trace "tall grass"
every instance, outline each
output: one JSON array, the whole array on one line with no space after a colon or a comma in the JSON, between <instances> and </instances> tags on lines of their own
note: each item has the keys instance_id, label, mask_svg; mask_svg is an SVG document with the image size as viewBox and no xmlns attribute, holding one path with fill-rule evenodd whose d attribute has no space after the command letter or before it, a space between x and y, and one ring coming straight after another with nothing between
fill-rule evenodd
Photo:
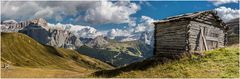
<instances>
[{"instance_id":1,"label":"tall grass","mask_svg":"<svg viewBox=\"0 0 240 79\"><path fill-rule=\"evenodd\" d=\"M211 78L238 78L239 76L239 47L238 45L228 46L230 47L221 48L205 52L205 56L204 57L192 56L192 58L185 58L178 60L170 61L166 63L162 64L163 63L159 63L160 61L153 60L141 62L137 63L133 65L130 65L126 67L118 69L105 71L97 72L96 73L91 75L90 77L110 77L131 78L143 78L141 77L148 78L155 78L159 77L164 78Z\"/></svg>"}]
</instances>

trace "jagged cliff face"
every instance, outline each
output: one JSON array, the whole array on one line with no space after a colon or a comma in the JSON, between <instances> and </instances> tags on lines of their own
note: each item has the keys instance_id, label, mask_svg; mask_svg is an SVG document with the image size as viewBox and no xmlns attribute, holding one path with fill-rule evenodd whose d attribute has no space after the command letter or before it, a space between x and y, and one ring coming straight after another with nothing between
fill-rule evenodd
<instances>
[{"instance_id":1,"label":"jagged cliff face","mask_svg":"<svg viewBox=\"0 0 240 79\"><path fill-rule=\"evenodd\" d=\"M87 46L95 48L104 49L105 47L109 42L102 36L97 36L97 37L93 39L86 43Z\"/></svg>"},{"instance_id":2,"label":"jagged cliff face","mask_svg":"<svg viewBox=\"0 0 240 79\"><path fill-rule=\"evenodd\" d=\"M75 35L68 31L64 30L49 29L51 30L49 30L50 36L50 40L51 38L50 42L47 43L47 44L52 46L59 47L74 49L82 46L83 45L79 38L75 36Z\"/></svg>"},{"instance_id":3,"label":"jagged cliff face","mask_svg":"<svg viewBox=\"0 0 240 79\"><path fill-rule=\"evenodd\" d=\"M1 32L17 32L17 31L22 29L26 26L24 25L25 23L26 22L22 23L17 23L16 21L12 20L9 20L1 22Z\"/></svg>"},{"instance_id":4,"label":"jagged cliff face","mask_svg":"<svg viewBox=\"0 0 240 79\"><path fill-rule=\"evenodd\" d=\"M31 37L41 43L44 44L57 47L60 47L74 49L81 46L82 44L78 37L77 37L73 34L70 32L66 30L58 29L52 29L47 25L47 21L41 18L36 19L32 20L31 20L18 23L16 22L2 22L1 26L2 30L2 32L20 32L25 34Z\"/></svg>"},{"instance_id":5,"label":"jagged cliff face","mask_svg":"<svg viewBox=\"0 0 240 79\"><path fill-rule=\"evenodd\" d=\"M22 22L19 23L13 20L9 20L1 22L1 26L2 32L18 32L19 30L23 30L25 28L31 28L26 26L36 26L34 27L30 27L33 28L37 28L38 26L43 28L47 30L50 28L47 26L47 22L43 19L42 18L38 18L38 19L31 20Z\"/></svg>"}]
</instances>

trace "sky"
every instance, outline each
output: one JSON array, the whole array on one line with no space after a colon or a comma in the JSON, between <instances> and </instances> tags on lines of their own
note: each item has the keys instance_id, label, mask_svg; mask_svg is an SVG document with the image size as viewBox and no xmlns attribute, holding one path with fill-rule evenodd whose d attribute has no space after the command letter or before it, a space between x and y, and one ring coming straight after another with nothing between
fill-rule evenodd
<instances>
[{"instance_id":1,"label":"sky","mask_svg":"<svg viewBox=\"0 0 240 79\"><path fill-rule=\"evenodd\" d=\"M94 1L19 1L21 2L13 1L1 1L1 19L2 21L6 20L13 19L19 22L36 18L43 18L47 20L51 26L67 26L66 24L76 27L72 30L78 30L76 29L82 30L83 27L89 29L89 33L93 35L100 35L102 34L114 37L115 36L122 36L133 37L140 34L137 33L150 32L154 30L152 23L153 22L172 16L180 15L182 14L196 12L200 11L213 10L217 11L219 16L226 22L239 16L240 11L239 10L239 4L238 0L217 0L211 1L213 0L199 1L176 1L167 0L163 1L155 0L150 1L146 0L136 1L138 0L132 1L127 0L123 1L115 1L98 0Z\"/></svg>"}]
</instances>

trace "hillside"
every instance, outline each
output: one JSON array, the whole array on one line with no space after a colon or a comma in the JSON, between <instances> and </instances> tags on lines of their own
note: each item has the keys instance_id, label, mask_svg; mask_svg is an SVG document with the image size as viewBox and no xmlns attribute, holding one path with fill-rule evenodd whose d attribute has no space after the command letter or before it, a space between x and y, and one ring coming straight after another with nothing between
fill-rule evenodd
<instances>
[{"instance_id":1,"label":"hillside","mask_svg":"<svg viewBox=\"0 0 240 79\"><path fill-rule=\"evenodd\" d=\"M102 61L104 61L117 67L121 67L132 63L134 62L141 61L151 56L152 56L153 48L146 44L140 41L135 41L121 42L117 42L113 40L108 40L108 44L98 46L102 48L100 48L92 47L88 45L84 45L77 49L77 51L78 51L82 54L98 59Z\"/></svg>"},{"instance_id":2,"label":"hillside","mask_svg":"<svg viewBox=\"0 0 240 79\"><path fill-rule=\"evenodd\" d=\"M62 71L73 72L76 74L83 74L90 73L97 70L108 69L112 69L113 67L96 59L80 54L77 52L72 50L60 48L56 48L49 46L42 45L26 35L19 33L1 33L1 60L1 64L5 63L10 64L10 68L9 72L6 72L2 71L2 77L17 77L22 76L25 74L23 72L22 75L17 75L16 72L17 73L20 74L22 73L17 71L22 70L28 69L28 70L33 72L36 67L38 71L35 71L38 72L42 69L52 71L50 70L58 71ZM26 75L26 77L30 77L32 76L30 75ZM60 76L58 77L64 77L64 75ZM39 76L42 73L38 73ZM56 73L52 73L49 75L54 74ZM37 76L33 76L31 77L36 77ZM65 73L67 72L63 72L61 73ZM39 77L43 77L45 76L41 76ZM48 71L44 72L47 73ZM16 71L15 73L13 72Z\"/></svg>"},{"instance_id":3,"label":"hillside","mask_svg":"<svg viewBox=\"0 0 240 79\"><path fill-rule=\"evenodd\" d=\"M239 45L233 45L235 46L224 47L226 48L221 48L205 52L205 56L204 57L192 56L192 58L184 58L180 60L170 61L172 60L162 59L156 60L150 59L140 62L128 65L128 66L112 70L106 70L97 72L91 75L90 77L110 77L131 78L137 78L144 77L151 78L155 77L168 78L175 78L179 77L186 78L214 78L227 78L225 77L235 78L239 77Z\"/></svg>"},{"instance_id":4,"label":"hillside","mask_svg":"<svg viewBox=\"0 0 240 79\"><path fill-rule=\"evenodd\" d=\"M136 61L140 59L139 57L129 55L125 53L121 52L111 51L100 49L91 48L87 46L84 45L77 49L77 51L81 52L81 54L87 55L100 60L103 61L104 61L117 67L125 65L127 63L133 63L131 62Z\"/></svg>"},{"instance_id":5,"label":"hillside","mask_svg":"<svg viewBox=\"0 0 240 79\"><path fill-rule=\"evenodd\" d=\"M106 36L100 35L95 36L94 33L95 35L96 30L93 28L88 27L84 27L69 25L57 26L53 26L46 21L45 19L41 18L37 18L35 19L19 22L5 22L1 23L1 28L3 32L17 32L22 33L30 37L40 43L40 44L47 45L59 48L63 48L72 49L77 51L81 54L84 54L88 56L93 57L100 60L104 62L106 62L118 67L126 65L135 62L143 60L148 57L152 55L153 49L154 48L146 43L150 38L149 39L147 38L150 33L145 32L140 35L141 38L138 41L134 40L126 42L121 41L116 39L111 39ZM86 45L90 48L84 48L86 47L82 45ZM99 53L100 50L103 53ZM86 50L89 49L91 50Z\"/></svg>"}]
</instances>

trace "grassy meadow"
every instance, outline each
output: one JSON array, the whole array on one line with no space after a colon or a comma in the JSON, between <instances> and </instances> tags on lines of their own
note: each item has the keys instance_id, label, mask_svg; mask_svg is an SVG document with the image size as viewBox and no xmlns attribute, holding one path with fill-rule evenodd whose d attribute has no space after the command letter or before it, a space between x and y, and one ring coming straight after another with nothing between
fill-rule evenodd
<instances>
[{"instance_id":1,"label":"grassy meadow","mask_svg":"<svg viewBox=\"0 0 240 79\"><path fill-rule=\"evenodd\" d=\"M128 66L121 68L113 70L109 70L101 71L95 73L89 76L90 77L108 77L129 78L143 78L141 77L148 78L198 78L239 78L239 45L234 45L223 48L216 49L214 50L206 51L204 57L194 56L190 58L185 58L178 60L169 60L168 62L162 63L160 62L162 61L154 60L146 60L142 62L132 64Z\"/></svg>"}]
</instances>

